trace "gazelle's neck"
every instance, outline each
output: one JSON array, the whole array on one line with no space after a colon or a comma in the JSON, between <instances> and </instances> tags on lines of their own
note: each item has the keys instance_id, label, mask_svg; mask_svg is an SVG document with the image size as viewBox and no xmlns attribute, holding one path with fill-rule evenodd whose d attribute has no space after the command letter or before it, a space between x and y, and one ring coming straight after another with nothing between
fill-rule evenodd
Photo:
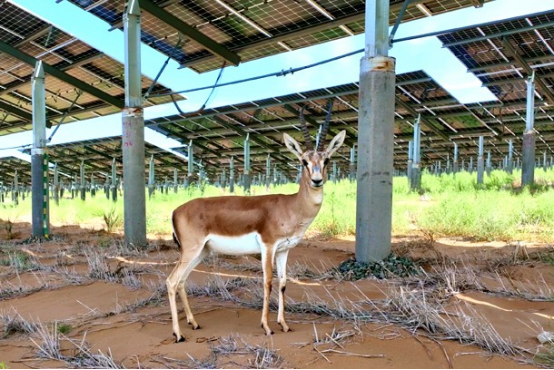
<instances>
[{"instance_id":1,"label":"gazelle's neck","mask_svg":"<svg viewBox=\"0 0 554 370\"><path fill-rule=\"evenodd\" d=\"M300 182L300 187L298 192L296 195L296 204L298 208L298 214L302 216L302 218L315 218L321 207L323 199L323 187L315 188L309 185L310 180L308 176L306 176L306 172L303 172Z\"/></svg>"}]
</instances>

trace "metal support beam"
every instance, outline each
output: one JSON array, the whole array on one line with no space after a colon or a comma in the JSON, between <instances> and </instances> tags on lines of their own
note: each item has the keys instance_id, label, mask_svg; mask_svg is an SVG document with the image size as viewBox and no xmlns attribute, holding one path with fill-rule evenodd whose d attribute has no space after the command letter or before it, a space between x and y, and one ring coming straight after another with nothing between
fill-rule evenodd
<instances>
[{"instance_id":1,"label":"metal support beam","mask_svg":"<svg viewBox=\"0 0 554 370\"><path fill-rule=\"evenodd\" d=\"M130 0L123 16L124 23L125 55L125 107L123 111L123 121L122 138L123 142L124 214L124 223L125 243L137 247L142 247L146 245L146 206L144 161L145 157L144 132L144 120L142 104L141 71L141 62L140 53L141 39L140 10L136 0Z\"/></svg>"},{"instance_id":2,"label":"metal support beam","mask_svg":"<svg viewBox=\"0 0 554 370\"><path fill-rule=\"evenodd\" d=\"M140 0L140 7L144 10L177 30L212 53L219 56L225 60L230 64L236 66L240 63L240 57L236 54L207 36L193 27L187 24L181 20L155 4L149 0Z\"/></svg>"},{"instance_id":3,"label":"metal support beam","mask_svg":"<svg viewBox=\"0 0 554 370\"><path fill-rule=\"evenodd\" d=\"M178 172L177 168L174 168L174 182L173 180L174 193L177 193L178 191Z\"/></svg>"},{"instance_id":4,"label":"metal support beam","mask_svg":"<svg viewBox=\"0 0 554 370\"><path fill-rule=\"evenodd\" d=\"M357 200L356 217L356 261L363 262L378 261L384 259L391 251L392 201L393 152L394 144L393 140L395 89L395 60L388 55L389 0L366 0L365 53L361 60L360 70L358 140Z\"/></svg>"},{"instance_id":5,"label":"metal support beam","mask_svg":"<svg viewBox=\"0 0 554 370\"><path fill-rule=\"evenodd\" d=\"M522 186L530 185L534 184L535 151L535 142L534 119L535 91L534 74L531 74L526 82L527 86L527 96L526 119L526 128L523 134L522 163Z\"/></svg>"},{"instance_id":6,"label":"metal support beam","mask_svg":"<svg viewBox=\"0 0 554 370\"><path fill-rule=\"evenodd\" d=\"M533 88L535 84L536 84L541 94L545 96L549 103L549 104L554 105L554 95L549 89L543 81L537 75L536 79L534 75L535 74L534 70L530 67L514 48L508 38L504 37L502 40L503 45L509 53L515 60L519 66L523 68L533 81Z\"/></svg>"},{"instance_id":7,"label":"metal support beam","mask_svg":"<svg viewBox=\"0 0 554 370\"><path fill-rule=\"evenodd\" d=\"M44 237L49 238L48 175L48 171L44 172L44 164L48 157L45 155L46 139L46 115L45 92L45 80L44 65L42 61L38 61L35 67L32 80L33 122L33 144L31 152L32 184L32 236L40 238Z\"/></svg>"}]
</instances>

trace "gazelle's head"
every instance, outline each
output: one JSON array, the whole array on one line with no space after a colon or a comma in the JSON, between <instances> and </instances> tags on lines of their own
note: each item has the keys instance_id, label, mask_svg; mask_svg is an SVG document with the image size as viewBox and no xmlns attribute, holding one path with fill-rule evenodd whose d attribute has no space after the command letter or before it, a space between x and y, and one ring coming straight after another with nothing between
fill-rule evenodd
<instances>
[{"instance_id":1,"label":"gazelle's head","mask_svg":"<svg viewBox=\"0 0 554 370\"><path fill-rule=\"evenodd\" d=\"M313 188L321 188L326 180L326 175L327 167L331 157L340 147L343 143L346 135L346 131L342 131L334 137L325 150L323 147L325 138L331 115L332 101L328 106L328 112L326 121L323 125L317 147L313 150L311 142L311 138L309 134L303 114L303 107L300 112L300 120L306 143L306 151L302 150L300 144L289 135L284 132L284 141L286 146L299 160L303 167L304 179L308 180L308 185Z\"/></svg>"}]
</instances>

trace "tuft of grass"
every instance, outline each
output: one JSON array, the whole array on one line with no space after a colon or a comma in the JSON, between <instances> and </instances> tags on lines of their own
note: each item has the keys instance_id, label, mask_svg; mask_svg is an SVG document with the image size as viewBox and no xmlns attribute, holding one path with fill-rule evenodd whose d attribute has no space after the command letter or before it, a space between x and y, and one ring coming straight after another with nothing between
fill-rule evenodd
<instances>
[{"instance_id":1,"label":"tuft of grass","mask_svg":"<svg viewBox=\"0 0 554 370\"><path fill-rule=\"evenodd\" d=\"M120 212L114 207L113 207L108 210L104 212L102 216L105 224L106 226L106 231L112 233L116 228L120 228L122 225L122 217Z\"/></svg>"}]
</instances>

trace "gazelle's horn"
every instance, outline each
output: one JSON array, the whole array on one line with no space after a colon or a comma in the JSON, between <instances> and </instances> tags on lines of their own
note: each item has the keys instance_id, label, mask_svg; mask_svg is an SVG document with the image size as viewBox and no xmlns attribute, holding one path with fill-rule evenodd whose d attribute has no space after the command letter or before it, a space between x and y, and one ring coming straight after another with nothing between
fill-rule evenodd
<instances>
[{"instance_id":1,"label":"gazelle's horn","mask_svg":"<svg viewBox=\"0 0 554 370\"><path fill-rule=\"evenodd\" d=\"M332 109L334 101L334 98L330 98L328 101L327 108L327 115L324 123L320 132L320 136L318 138L318 144L316 150L316 151L320 151L320 150L324 144L325 139L330 122L332 113Z\"/></svg>"},{"instance_id":2,"label":"gazelle's horn","mask_svg":"<svg viewBox=\"0 0 554 370\"><path fill-rule=\"evenodd\" d=\"M312 150L313 148L312 141L307 127L306 122L304 115L304 111L305 107L304 105L300 110L299 115L299 120L301 124L301 129L305 140L305 144L306 150Z\"/></svg>"}]
</instances>

